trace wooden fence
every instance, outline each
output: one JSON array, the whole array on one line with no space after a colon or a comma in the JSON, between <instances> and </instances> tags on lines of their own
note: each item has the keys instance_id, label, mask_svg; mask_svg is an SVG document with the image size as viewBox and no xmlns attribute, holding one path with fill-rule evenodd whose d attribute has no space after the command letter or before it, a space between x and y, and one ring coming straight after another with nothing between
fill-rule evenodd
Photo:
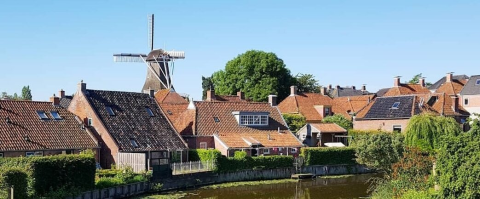
<instances>
[{"instance_id":1,"label":"wooden fence","mask_svg":"<svg viewBox=\"0 0 480 199\"><path fill-rule=\"evenodd\" d=\"M147 169L146 160L146 154L144 153L118 153L118 157L117 166L119 168L123 168L128 166L134 169L133 170L133 171L138 173L139 172L145 171Z\"/></svg>"}]
</instances>

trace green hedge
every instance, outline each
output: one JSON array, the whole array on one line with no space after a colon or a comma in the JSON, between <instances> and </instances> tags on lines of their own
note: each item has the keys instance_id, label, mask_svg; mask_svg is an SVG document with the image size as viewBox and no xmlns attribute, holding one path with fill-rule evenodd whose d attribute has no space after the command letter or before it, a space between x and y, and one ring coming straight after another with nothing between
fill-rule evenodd
<instances>
[{"instance_id":1,"label":"green hedge","mask_svg":"<svg viewBox=\"0 0 480 199\"><path fill-rule=\"evenodd\" d=\"M189 151L189 161L203 161L201 162L210 161L218 161L218 159L222 157L222 155L220 151L215 149L193 149Z\"/></svg>"},{"instance_id":2,"label":"green hedge","mask_svg":"<svg viewBox=\"0 0 480 199\"><path fill-rule=\"evenodd\" d=\"M227 172L243 170L252 169L273 169L278 168L293 167L294 158L291 156L262 156L260 157L250 157L238 158L232 157L226 158L228 157L223 157L218 160L216 172Z\"/></svg>"},{"instance_id":3,"label":"green hedge","mask_svg":"<svg viewBox=\"0 0 480 199\"><path fill-rule=\"evenodd\" d=\"M305 165L327 165L346 164L350 165L357 164L355 160L355 149L351 147L335 147L331 148L327 147L314 147L310 148L301 148L301 154L305 159Z\"/></svg>"},{"instance_id":4,"label":"green hedge","mask_svg":"<svg viewBox=\"0 0 480 199\"><path fill-rule=\"evenodd\" d=\"M0 183L5 187L14 187L14 198L17 199L21 199L28 198L27 189L28 191L28 176L26 172L24 170L16 168L11 168L13 169L2 170L0 175L1 175Z\"/></svg>"}]
</instances>

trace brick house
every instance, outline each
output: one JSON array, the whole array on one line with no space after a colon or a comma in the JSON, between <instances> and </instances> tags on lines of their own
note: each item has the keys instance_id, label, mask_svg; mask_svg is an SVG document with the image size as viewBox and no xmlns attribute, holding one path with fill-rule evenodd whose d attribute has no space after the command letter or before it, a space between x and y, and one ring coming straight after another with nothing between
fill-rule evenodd
<instances>
[{"instance_id":1,"label":"brick house","mask_svg":"<svg viewBox=\"0 0 480 199\"><path fill-rule=\"evenodd\" d=\"M51 97L51 102L27 101L22 101L0 100L0 157L38 156L42 156L62 154L77 154L84 150L89 149L98 152L99 145L93 133L86 128L78 117L68 111L60 106L58 96ZM99 160L98 155L95 159Z\"/></svg>"},{"instance_id":2,"label":"brick house","mask_svg":"<svg viewBox=\"0 0 480 199\"><path fill-rule=\"evenodd\" d=\"M187 155L187 144L182 140L158 105L155 99L153 90L148 94L142 93L113 91L93 90L87 89L85 83L81 82L69 106L68 110L74 113L84 121L88 128L92 130L100 141L101 145L101 150L100 154L102 167L109 168L112 164L123 165L142 164L141 169L149 169L153 166L167 164L171 161L173 157L178 157L185 160ZM129 156L136 157L134 162L127 160Z\"/></svg>"},{"instance_id":3,"label":"brick house","mask_svg":"<svg viewBox=\"0 0 480 199\"><path fill-rule=\"evenodd\" d=\"M447 75L443 78L438 81L442 83L437 87L430 87L429 89L435 92L425 98L425 102L435 110L438 114L443 116L452 117L458 121L456 122L463 123L468 118L470 114L464 107L460 102L460 97L459 95L469 79L464 79L465 76L457 76L457 79L453 78L454 77L452 73L447 73ZM443 83L442 79L446 79Z\"/></svg>"},{"instance_id":4,"label":"brick house","mask_svg":"<svg viewBox=\"0 0 480 199\"><path fill-rule=\"evenodd\" d=\"M174 122L174 126L188 144L190 148L204 149L213 148L218 149L224 156L233 156L235 151L246 151L249 156L270 155L298 155L302 143L288 130L287 126L275 104L276 96L269 96L270 103L262 103L241 101L237 100L223 101L202 101L190 102L187 108Z\"/></svg>"},{"instance_id":5,"label":"brick house","mask_svg":"<svg viewBox=\"0 0 480 199\"><path fill-rule=\"evenodd\" d=\"M463 88L459 94L461 102L460 104L462 105L464 109L471 113L472 113L472 117L475 117L474 114L480 114L480 75L475 75L470 77L470 78Z\"/></svg>"},{"instance_id":6,"label":"brick house","mask_svg":"<svg viewBox=\"0 0 480 199\"><path fill-rule=\"evenodd\" d=\"M303 127L297 132L300 140L306 145L311 147L322 146L328 146L324 143L341 143L345 146L348 144L345 136L347 136L347 130L334 123L313 123L311 124L307 124Z\"/></svg>"}]
</instances>

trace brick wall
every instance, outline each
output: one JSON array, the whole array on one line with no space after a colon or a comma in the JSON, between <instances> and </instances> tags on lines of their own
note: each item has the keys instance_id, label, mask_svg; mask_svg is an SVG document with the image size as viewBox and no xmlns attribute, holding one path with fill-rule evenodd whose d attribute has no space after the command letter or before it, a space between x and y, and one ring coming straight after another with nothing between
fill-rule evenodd
<instances>
[{"instance_id":1,"label":"brick wall","mask_svg":"<svg viewBox=\"0 0 480 199\"><path fill-rule=\"evenodd\" d=\"M207 144L207 149L210 148L215 148L215 144L213 136L182 136L182 137L188 145L188 148L193 149L199 149L200 147L200 143L202 142L206 142Z\"/></svg>"},{"instance_id":2,"label":"brick wall","mask_svg":"<svg viewBox=\"0 0 480 199\"><path fill-rule=\"evenodd\" d=\"M460 102L459 102L468 112L473 113L480 113L480 95L465 95L460 97ZM465 99L468 99L468 105L465 105Z\"/></svg>"},{"instance_id":3,"label":"brick wall","mask_svg":"<svg viewBox=\"0 0 480 199\"><path fill-rule=\"evenodd\" d=\"M393 131L393 126L396 125L401 125L402 133L406 128L408 124L409 120L410 119L400 119L398 120L368 120L354 121L353 124L355 130L376 130L389 131L389 132Z\"/></svg>"}]
</instances>

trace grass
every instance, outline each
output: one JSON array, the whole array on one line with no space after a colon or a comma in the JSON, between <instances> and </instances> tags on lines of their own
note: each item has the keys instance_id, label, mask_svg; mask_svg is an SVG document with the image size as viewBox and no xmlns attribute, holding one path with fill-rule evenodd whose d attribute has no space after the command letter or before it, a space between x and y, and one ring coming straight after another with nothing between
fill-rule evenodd
<instances>
[{"instance_id":1,"label":"grass","mask_svg":"<svg viewBox=\"0 0 480 199\"><path fill-rule=\"evenodd\" d=\"M277 184L294 182L298 182L298 180L292 179L283 179L279 180L274 180L256 181L237 182L225 183L220 184L205 186L200 189L215 189L232 187L243 186L263 185L273 184Z\"/></svg>"},{"instance_id":2,"label":"grass","mask_svg":"<svg viewBox=\"0 0 480 199\"><path fill-rule=\"evenodd\" d=\"M142 196L134 198L135 199L180 199L188 195L187 193L179 192L170 192L172 193L167 193L158 195L144 196Z\"/></svg>"},{"instance_id":3,"label":"grass","mask_svg":"<svg viewBox=\"0 0 480 199\"><path fill-rule=\"evenodd\" d=\"M333 175L329 176L320 176L317 178L326 179L335 179L346 178L356 176L354 175Z\"/></svg>"}]
</instances>

